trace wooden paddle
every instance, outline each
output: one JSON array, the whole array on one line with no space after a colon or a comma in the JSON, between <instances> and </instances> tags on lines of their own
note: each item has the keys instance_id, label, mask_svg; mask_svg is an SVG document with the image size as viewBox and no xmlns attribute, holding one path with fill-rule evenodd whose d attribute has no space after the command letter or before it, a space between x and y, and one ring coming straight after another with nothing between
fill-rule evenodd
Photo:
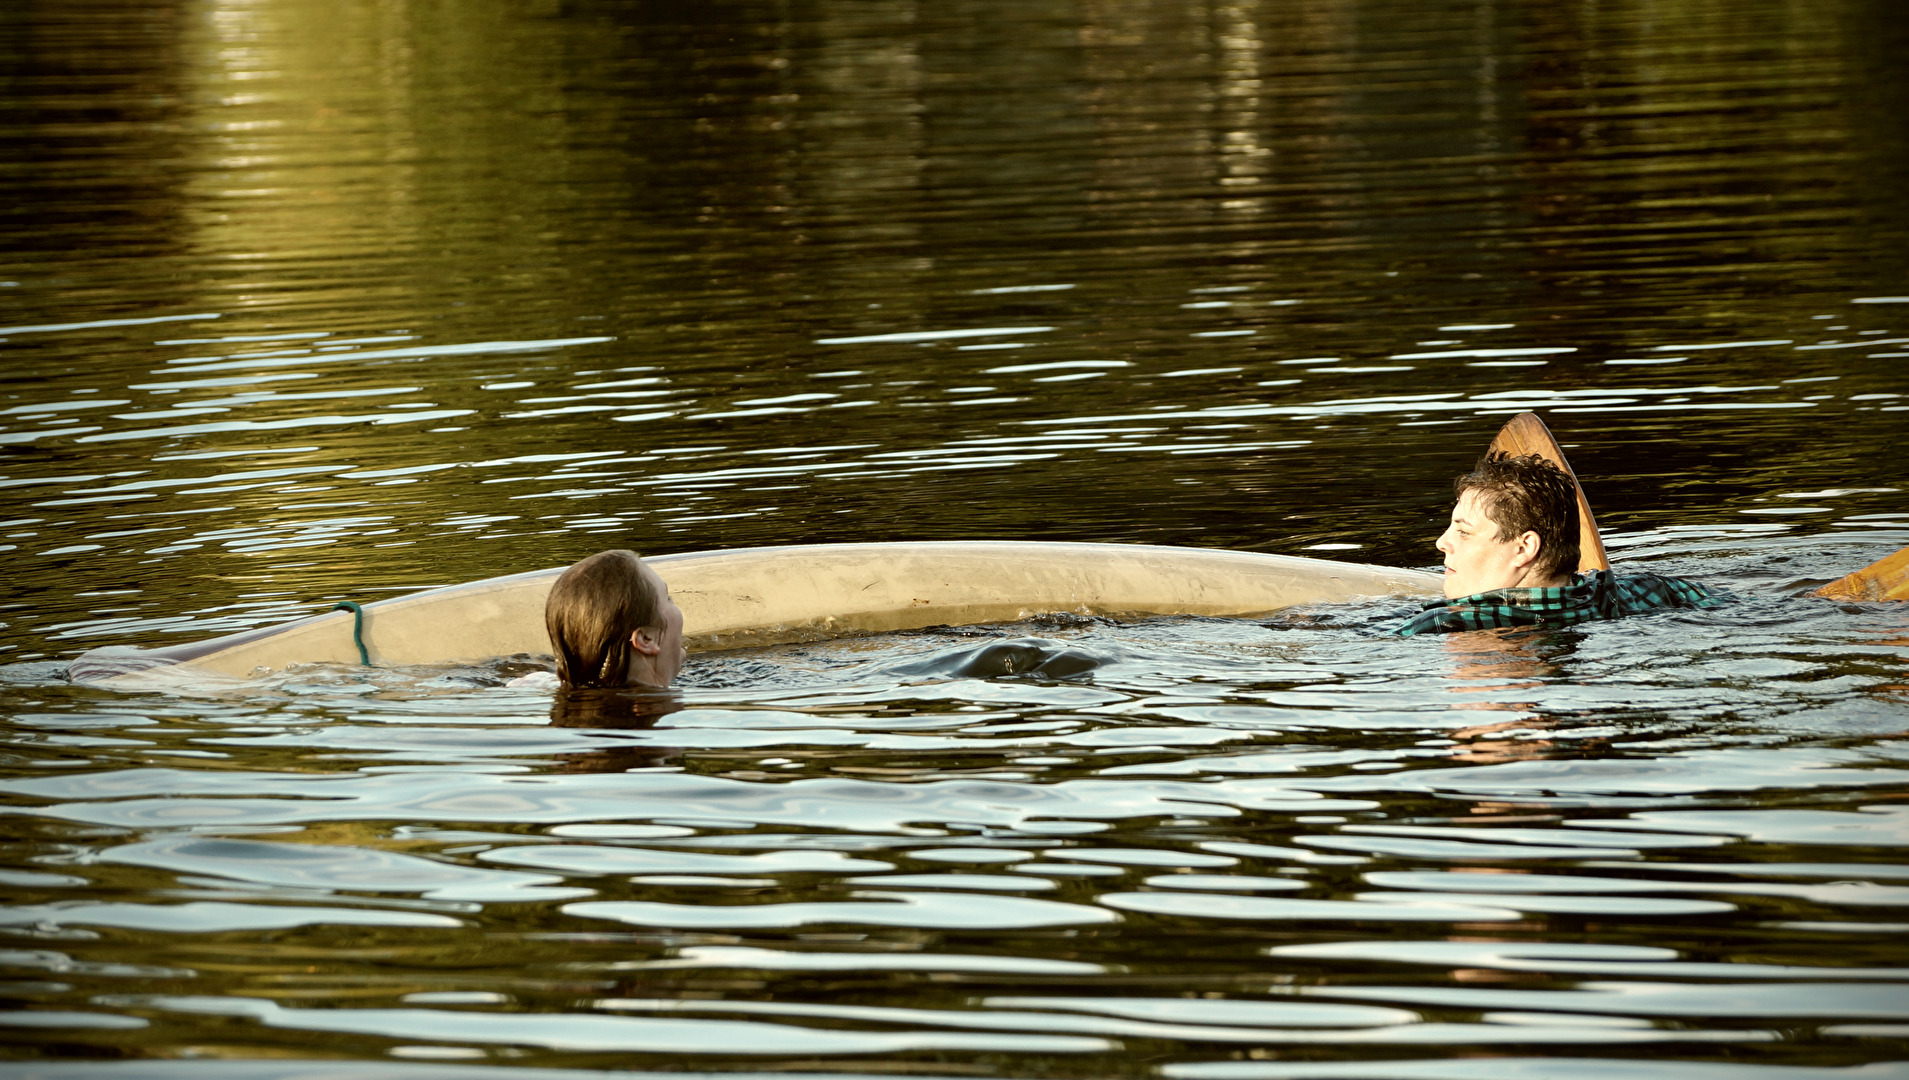
<instances>
[{"instance_id":1,"label":"wooden paddle","mask_svg":"<svg viewBox=\"0 0 1909 1080\"><path fill-rule=\"evenodd\" d=\"M1576 491L1580 523L1579 537L1580 549L1578 572L1609 569L1609 564L1592 511L1574 472L1545 424L1534 412L1523 412L1506 422L1488 448L1488 452L1502 451L1512 456L1537 454L1554 464L1570 478Z\"/></svg>"},{"instance_id":2,"label":"wooden paddle","mask_svg":"<svg viewBox=\"0 0 1909 1080\"><path fill-rule=\"evenodd\" d=\"M1838 600L1873 601L1898 601L1909 600L1909 547L1906 547L1836 581L1815 590L1809 595Z\"/></svg>"}]
</instances>

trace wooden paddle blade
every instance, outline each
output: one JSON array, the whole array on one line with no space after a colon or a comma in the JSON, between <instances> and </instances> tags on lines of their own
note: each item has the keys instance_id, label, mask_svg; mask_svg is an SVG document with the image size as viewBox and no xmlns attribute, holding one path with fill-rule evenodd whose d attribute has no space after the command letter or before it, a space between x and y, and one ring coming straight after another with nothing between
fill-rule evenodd
<instances>
[{"instance_id":1,"label":"wooden paddle blade","mask_svg":"<svg viewBox=\"0 0 1909 1080\"><path fill-rule=\"evenodd\" d=\"M1578 572L1609 569L1609 562L1593 515L1581 485L1557 443L1542 420L1533 412L1523 412L1507 421L1489 446L1488 451L1502 451L1512 456L1537 454L1554 464L1570 478L1576 491L1580 523L1579 537L1580 549Z\"/></svg>"},{"instance_id":2,"label":"wooden paddle blade","mask_svg":"<svg viewBox=\"0 0 1909 1080\"><path fill-rule=\"evenodd\" d=\"M1829 599L1867 601L1898 601L1909 600L1909 547L1906 547L1836 581L1814 590L1810 595Z\"/></svg>"}]
</instances>

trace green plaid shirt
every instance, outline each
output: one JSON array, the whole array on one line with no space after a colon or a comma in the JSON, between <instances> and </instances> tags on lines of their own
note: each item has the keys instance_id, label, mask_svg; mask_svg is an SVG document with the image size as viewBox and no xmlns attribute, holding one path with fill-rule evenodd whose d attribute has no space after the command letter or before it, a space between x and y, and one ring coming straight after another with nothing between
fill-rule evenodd
<instances>
[{"instance_id":1,"label":"green plaid shirt","mask_svg":"<svg viewBox=\"0 0 1909 1080\"><path fill-rule=\"evenodd\" d=\"M1426 603L1423 610L1392 632L1402 636L1517 626L1561 626L1669 608L1708 608L1722 605L1725 597L1694 581L1651 574L1616 576L1611 570L1584 572L1563 586L1538 588L1520 587L1491 590L1455 599L1440 599Z\"/></svg>"}]
</instances>

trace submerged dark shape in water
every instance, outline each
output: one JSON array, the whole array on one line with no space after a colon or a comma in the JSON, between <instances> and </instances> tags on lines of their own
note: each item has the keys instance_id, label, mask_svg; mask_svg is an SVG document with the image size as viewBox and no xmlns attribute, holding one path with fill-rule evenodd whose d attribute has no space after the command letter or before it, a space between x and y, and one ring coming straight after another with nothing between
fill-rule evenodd
<instances>
[{"instance_id":1,"label":"submerged dark shape in water","mask_svg":"<svg viewBox=\"0 0 1909 1080\"><path fill-rule=\"evenodd\" d=\"M1001 676L1023 675L1062 679L1084 675L1100 667L1111 659L1069 643L1037 637L1020 637L947 652L890 669L898 674L949 677L989 678Z\"/></svg>"}]
</instances>

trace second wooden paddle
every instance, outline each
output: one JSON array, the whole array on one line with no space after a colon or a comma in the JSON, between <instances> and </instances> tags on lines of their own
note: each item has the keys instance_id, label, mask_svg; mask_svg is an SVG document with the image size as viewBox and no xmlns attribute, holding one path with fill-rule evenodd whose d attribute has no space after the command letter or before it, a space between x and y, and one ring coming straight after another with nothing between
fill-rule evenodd
<instances>
[{"instance_id":1,"label":"second wooden paddle","mask_svg":"<svg viewBox=\"0 0 1909 1080\"><path fill-rule=\"evenodd\" d=\"M1814 590L1810 595L1831 599L1865 601L1896 601L1909 600L1909 547L1906 547L1836 581Z\"/></svg>"},{"instance_id":2,"label":"second wooden paddle","mask_svg":"<svg viewBox=\"0 0 1909 1080\"><path fill-rule=\"evenodd\" d=\"M1506 422L1490 445L1489 451L1502 451L1513 456L1537 454L1554 464L1570 478L1576 491L1580 523L1579 535L1580 551L1578 571L1609 569L1609 564L1594 517L1577 477L1545 424L1534 412L1523 412Z\"/></svg>"}]
</instances>

